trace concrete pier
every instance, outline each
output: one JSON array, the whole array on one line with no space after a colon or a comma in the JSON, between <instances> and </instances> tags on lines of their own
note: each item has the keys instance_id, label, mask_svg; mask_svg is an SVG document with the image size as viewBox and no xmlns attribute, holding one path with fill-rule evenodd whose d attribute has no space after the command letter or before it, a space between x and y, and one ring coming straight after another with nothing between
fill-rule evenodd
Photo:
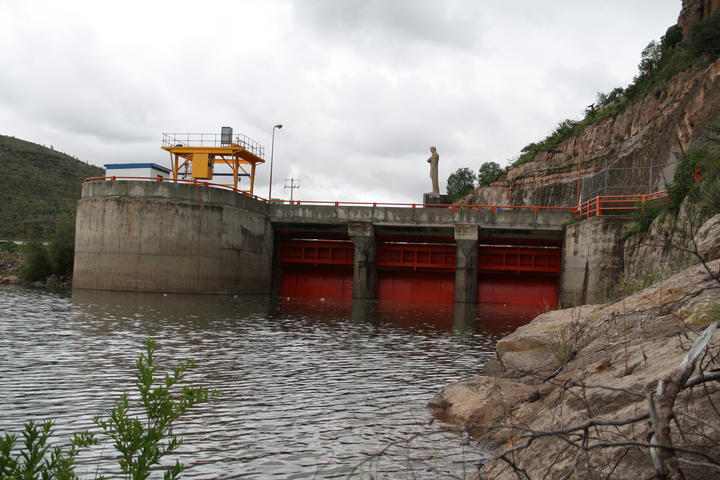
<instances>
[{"instance_id":1,"label":"concrete pier","mask_svg":"<svg viewBox=\"0 0 720 480\"><path fill-rule=\"evenodd\" d=\"M375 293L377 284L376 261L376 243L373 225L369 222L350 222L348 225L348 234L355 247L354 255L353 278L353 298L362 299L370 299L375 298Z\"/></svg>"},{"instance_id":2,"label":"concrete pier","mask_svg":"<svg viewBox=\"0 0 720 480\"><path fill-rule=\"evenodd\" d=\"M454 228L454 238L457 246L455 280L455 289L454 294L456 303L473 303L477 301L477 291L478 269L477 260L478 228L478 224L456 224Z\"/></svg>"}]
</instances>

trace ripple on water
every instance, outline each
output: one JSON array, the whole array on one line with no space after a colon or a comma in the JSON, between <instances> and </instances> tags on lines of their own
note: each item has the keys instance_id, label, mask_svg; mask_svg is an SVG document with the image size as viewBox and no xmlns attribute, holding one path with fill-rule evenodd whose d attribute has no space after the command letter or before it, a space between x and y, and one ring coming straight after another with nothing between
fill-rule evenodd
<instances>
[{"instance_id":1,"label":"ripple on water","mask_svg":"<svg viewBox=\"0 0 720 480\"><path fill-rule=\"evenodd\" d=\"M356 479L372 472L376 478L439 478L443 472L461 474L465 465L483 461L483 453L450 431L439 432L425 406L441 386L462 377L475 374L491 353L503 325L486 325L476 317L457 320L446 307L418 311L373 305L360 317L347 304L327 302L320 306L298 302L277 302L265 297L206 297L78 292L72 297L13 287L0 288L0 376L1 432L17 432L26 419L55 418L57 437L92 427L91 417L112 407L123 391L133 391L134 361L143 350L146 337L157 339L162 371L188 357L198 361L188 379L219 390L216 400L191 412L176 428L186 438L179 455L189 468L187 478L344 478L362 461ZM98 465L113 454L110 444L83 455L80 472L94 477ZM384 448L388 449L382 456L372 456Z\"/></svg>"}]
</instances>

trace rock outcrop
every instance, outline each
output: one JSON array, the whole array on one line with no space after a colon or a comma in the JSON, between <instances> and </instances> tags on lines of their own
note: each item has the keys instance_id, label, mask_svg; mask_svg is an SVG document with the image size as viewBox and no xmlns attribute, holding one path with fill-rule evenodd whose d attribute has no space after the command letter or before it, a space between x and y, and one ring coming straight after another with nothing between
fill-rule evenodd
<instances>
[{"instance_id":1,"label":"rock outcrop","mask_svg":"<svg viewBox=\"0 0 720 480\"><path fill-rule=\"evenodd\" d=\"M711 277L704 265L696 265L660 283L615 303L582 307L546 313L498 342L496 360L485 370L505 378L479 377L463 380L444 389L432 402L444 419L453 418L461 424L482 418L483 444L498 454L510 452L516 467L524 470L530 478L565 478L574 471L575 478L646 478L654 470L647 446L652 430L646 418L650 398L660 382L679 367L693 341L706 326L720 317L720 279ZM676 398L675 409L692 415L677 414L679 422L671 426L674 444L709 455L717 461L720 456L720 432L697 422L697 417L719 425L720 416L710 403L720 397L720 385L717 380L687 390ZM527 442L528 431L549 432L582 425L590 419L602 419L610 423L635 417L641 420L624 425L600 426L584 429L580 427L571 435L540 434L533 442ZM514 471L506 461L497 457L478 474L477 478L498 479L516 479ZM720 368L720 332L716 332L707 354L699 361L705 372ZM681 463L687 478L715 478L717 471L712 468ZM581 454L568 442L578 440L584 433L588 435L588 449ZM720 278L720 260L715 260L706 266ZM681 454L685 461L699 461L697 455ZM493 398L503 401L496 407Z\"/></svg>"},{"instance_id":2,"label":"rock outcrop","mask_svg":"<svg viewBox=\"0 0 720 480\"><path fill-rule=\"evenodd\" d=\"M678 24L683 30L684 36L689 33L691 25L695 22L701 21L717 11L720 11L720 0L683 0L683 6L678 20Z\"/></svg>"}]
</instances>

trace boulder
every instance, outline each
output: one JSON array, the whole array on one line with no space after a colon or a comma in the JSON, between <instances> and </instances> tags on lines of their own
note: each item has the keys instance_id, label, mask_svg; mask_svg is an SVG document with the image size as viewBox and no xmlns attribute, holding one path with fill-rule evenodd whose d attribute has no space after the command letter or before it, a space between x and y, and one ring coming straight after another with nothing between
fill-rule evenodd
<instances>
[{"instance_id":1,"label":"boulder","mask_svg":"<svg viewBox=\"0 0 720 480\"><path fill-rule=\"evenodd\" d=\"M497 342L496 357L507 377L533 385L539 384L551 375L565 361L569 360L572 352L581 340L582 332L582 327L590 318L592 313L600 309L602 305L587 305L585 306L548 312L537 317L530 323L522 326ZM562 349L566 349L567 357L562 359Z\"/></svg>"},{"instance_id":2,"label":"boulder","mask_svg":"<svg viewBox=\"0 0 720 480\"><path fill-rule=\"evenodd\" d=\"M503 420L516 405L528 398L534 391L533 387L511 380L492 377L477 376L455 382L445 387L430 401L429 406L433 409L436 416L445 421L458 424L488 425Z\"/></svg>"}]
</instances>

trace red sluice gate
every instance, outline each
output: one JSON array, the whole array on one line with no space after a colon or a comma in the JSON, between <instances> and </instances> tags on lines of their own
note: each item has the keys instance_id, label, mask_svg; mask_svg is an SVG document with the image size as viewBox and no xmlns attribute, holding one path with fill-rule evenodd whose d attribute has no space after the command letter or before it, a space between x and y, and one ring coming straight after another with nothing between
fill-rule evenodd
<instances>
[{"instance_id":1,"label":"red sluice gate","mask_svg":"<svg viewBox=\"0 0 720 480\"><path fill-rule=\"evenodd\" d=\"M478 302L488 304L523 305L542 308L546 310L558 308L558 281L561 269L561 242L556 240L542 240L533 245L525 241L518 245L511 245L520 241L505 240L503 245L481 244L478 249Z\"/></svg>"},{"instance_id":2,"label":"red sluice gate","mask_svg":"<svg viewBox=\"0 0 720 480\"><path fill-rule=\"evenodd\" d=\"M283 239L279 241L278 262L281 272L280 289L281 295L287 297L312 298L352 298L352 293L354 250L353 243L348 239Z\"/></svg>"},{"instance_id":3,"label":"red sluice gate","mask_svg":"<svg viewBox=\"0 0 720 480\"><path fill-rule=\"evenodd\" d=\"M561 255L560 243L555 240L538 240L534 241L503 239L501 244L481 240L478 250L478 304L522 305L545 309L557 308ZM376 298L382 301L428 303L452 303L454 299L456 246L445 239L437 243L381 239L378 243L376 256L377 282ZM323 239L281 238L279 242L278 264L280 269L280 291L282 296L304 298L352 298L354 244L346 237Z\"/></svg>"},{"instance_id":4,"label":"red sluice gate","mask_svg":"<svg viewBox=\"0 0 720 480\"><path fill-rule=\"evenodd\" d=\"M454 273L456 261L456 248L454 244L435 243L393 242L385 241L379 243L377 253L378 286L377 297L379 301L429 303L452 303L454 299Z\"/></svg>"}]
</instances>

